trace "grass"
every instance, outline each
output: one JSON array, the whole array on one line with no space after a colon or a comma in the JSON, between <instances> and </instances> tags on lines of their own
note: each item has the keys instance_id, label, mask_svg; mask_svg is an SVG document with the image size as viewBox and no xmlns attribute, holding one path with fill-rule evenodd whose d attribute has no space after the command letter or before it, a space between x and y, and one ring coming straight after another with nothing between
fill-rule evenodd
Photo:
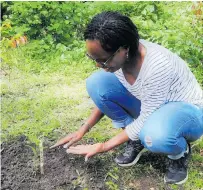
<instances>
[{"instance_id":1,"label":"grass","mask_svg":"<svg viewBox=\"0 0 203 190\"><path fill-rule=\"evenodd\" d=\"M32 142L39 146L41 136L56 140L77 129L80 125L89 115L94 105L88 96L85 87L85 78L89 76L93 70L91 64L81 65L63 65L57 71L51 72L42 70L37 73L30 70L32 67L29 65L24 65L23 61L25 57L14 59L18 50L15 50L12 59L9 61L15 60L15 63L9 67L5 64L1 73L2 79L1 84L2 106L2 141L6 141L20 135L24 134ZM110 189L114 190L119 189L119 184L122 183L126 189L142 189L144 184L150 183L151 189L187 189L198 190L203 189L203 141L199 140L193 148L193 157L190 165L189 180L182 186L170 185L166 187L163 183L162 175L160 176L159 170L155 169L150 161L130 168L120 168L112 161L111 166L106 174L106 186ZM107 140L119 132L112 128L111 121L105 117L84 138L85 140L92 139L97 142L101 142ZM111 151L108 153L99 155L99 158L105 160L107 156L115 156L115 152ZM33 64L37 64L30 59L26 63ZM8 51L7 56L11 56Z\"/></svg>"}]
</instances>

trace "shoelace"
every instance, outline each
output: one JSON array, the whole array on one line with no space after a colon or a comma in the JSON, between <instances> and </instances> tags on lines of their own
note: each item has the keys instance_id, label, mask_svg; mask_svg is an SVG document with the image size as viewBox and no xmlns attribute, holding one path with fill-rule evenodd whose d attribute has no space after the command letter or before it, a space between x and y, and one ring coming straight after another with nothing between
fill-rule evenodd
<instances>
[{"instance_id":1,"label":"shoelace","mask_svg":"<svg viewBox=\"0 0 203 190\"><path fill-rule=\"evenodd\" d=\"M127 143L124 154L122 155L127 156L133 151L137 151L138 152L142 150L144 148L140 141L131 141L127 142Z\"/></svg>"},{"instance_id":2,"label":"shoelace","mask_svg":"<svg viewBox=\"0 0 203 190\"><path fill-rule=\"evenodd\" d=\"M183 157L177 160L172 160L171 158L168 162L169 168L173 169L171 170L185 168L187 167L187 157L185 154L185 157Z\"/></svg>"},{"instance_id":3,"label":"shoelace","mask_svg":"<svg viewBox=\"0 0 203 190\"><path fill-rule=\"evenodd\" d=\"M141 141L139 140L137 141L135 141L134 146L134 150L139 151L141 151L144 147L141 143Z\"/></svg>"}]
</instances>

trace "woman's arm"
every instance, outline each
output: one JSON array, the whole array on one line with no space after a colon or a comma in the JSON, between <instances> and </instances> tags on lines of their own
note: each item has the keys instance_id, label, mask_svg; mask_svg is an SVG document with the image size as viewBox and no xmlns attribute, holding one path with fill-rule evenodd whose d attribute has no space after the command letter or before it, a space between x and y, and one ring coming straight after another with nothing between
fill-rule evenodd
<instances>
[{"instance_id":1,"label":"woman's arm","mask_svg":"<svg viewBox=\"0 0 203 190\"><path fill-rule=\"evenodd\" d=\"M74 146L69 147L66 152L68 153L84 155L85 157L86 162L90 156L91 157L99 153L105 152L110 150L123 143L129 140L129 139L125 130L123 130L123 131L108 141L104 143L99 143L91 145L79 145L74 147Z\"/></svg>"},{"instance_id":2,"label":"woman's arm","mask_svg":"<svg viewBox=\"0 0 203 190\"><path fill-rule=\"evenodd\" d=\"M61 139L54 145L49 148L54 148L59 146L64 145L64 148L67 148L73 144L81 140L84 135L105 115L96 107L95 107L92 112L90 116L87 121L83 124L82 125L77 131L70 134Z\"/></svg>"},{"instance_id":3,"label":"woman's arm","mask_svg":"<svg viewBox=\"0 0 203 190\"><path fill-rule=\"evenodd\" d=\"M80 131L83 135L89 131L104 115L97 107L95 107L92 112L88 119L86 121L81 127L78 131Z\"/></svg>"},{"instance_id":4,"label":"woman's arm","mask_svg":"<svg viewBox=\"0 0 203 190\"><path fill-rule=\"evenodd\" d=\"M102 152L106 152L118 146L119 145L124 143L128 141L129 139L129 138L125 130L122 131L122 132L112 138L106 142L103 143Z\"/></svg>"}]
</instances>

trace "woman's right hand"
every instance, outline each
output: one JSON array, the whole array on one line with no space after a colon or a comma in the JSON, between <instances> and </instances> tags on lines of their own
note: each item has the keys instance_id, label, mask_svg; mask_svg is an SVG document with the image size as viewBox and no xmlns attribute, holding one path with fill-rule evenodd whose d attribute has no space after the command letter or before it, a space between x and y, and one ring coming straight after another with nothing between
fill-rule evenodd
<instances>
[{"instance_id":1,"label":"woman's right hand","mask_svg":"<svg viewBox=\"0 0 203 190\"><path fill-rule=\"evenodd\" d=\"M84 134L82 132L78 131L74 132L61 139L54 145L49 148L54 148L59 146L64 145L63 147L65 148L69 148L68 147L82 139L82 138Z\"/></svg>"}]
</instances>

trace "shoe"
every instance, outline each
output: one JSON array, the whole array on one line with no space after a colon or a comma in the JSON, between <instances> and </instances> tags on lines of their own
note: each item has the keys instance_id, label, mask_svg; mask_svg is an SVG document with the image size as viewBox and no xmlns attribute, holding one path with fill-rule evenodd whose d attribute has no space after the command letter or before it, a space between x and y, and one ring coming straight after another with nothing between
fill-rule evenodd
<instances>
[{"instance_id":1,"label":"shoe","mask_svg":"<svg viewBox=\"0 0 203 190\"><path fill-rule=\"evenodd\" d=\"M184 156L179 159L175 160L169 159L169 163L168 170L165 175L164 177L164 181L165 183L176 184L182 184L186 182L188 178L188 169L187 171L189 159L191 155L191 148L189 143L187 149L187 150L184 154Z\"/></svg>"},{"instance_id":2,"label":"shoe","mask_svg":"<svg viewBox=\"0 0 203 190\"><path fill-rule=\"evenodd\" d=\"M142 145L140 140L136 141L129 140L126 145L124 153L123 153L115 158L115 161L118 165L126 167L124 166L131 166L137 163L140 157L143 153L144 152L145 152L144 146Z\"/></svg>"}]
</instances>

